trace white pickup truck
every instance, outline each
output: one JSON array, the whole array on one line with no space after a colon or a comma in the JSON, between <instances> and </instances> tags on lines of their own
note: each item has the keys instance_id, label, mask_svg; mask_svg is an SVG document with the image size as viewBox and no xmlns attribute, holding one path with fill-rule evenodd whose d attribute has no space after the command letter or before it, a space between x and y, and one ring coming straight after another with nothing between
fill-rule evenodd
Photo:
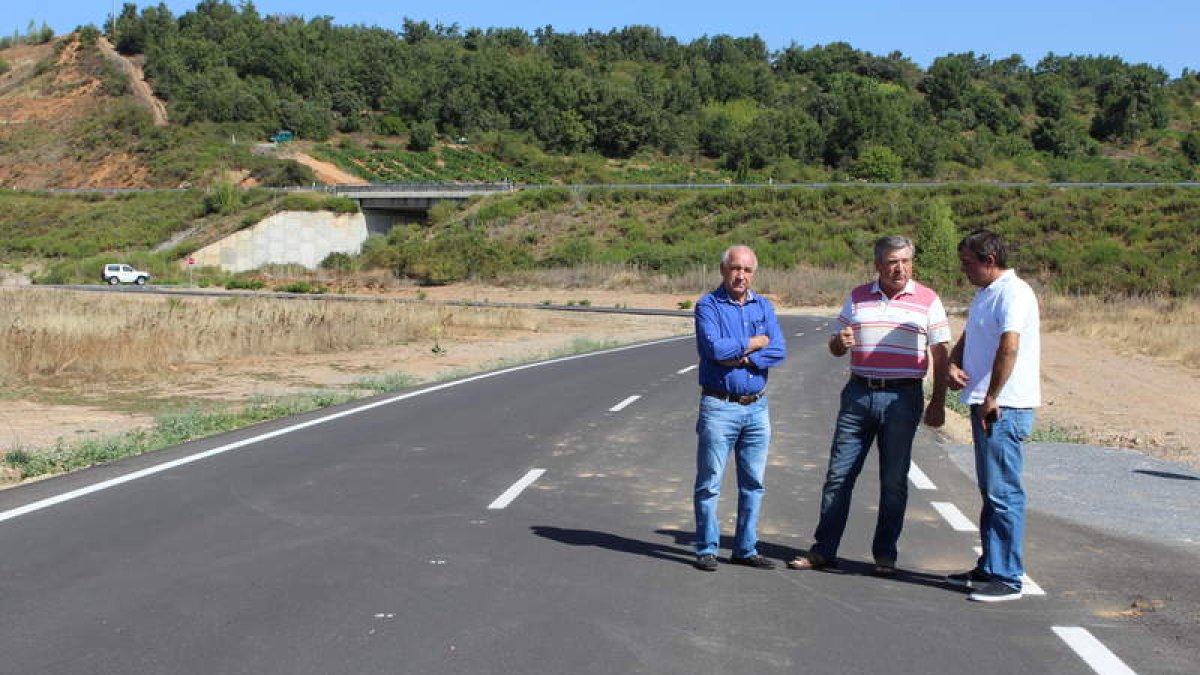
<instances>
[{"instance_id":1,"label":"white pickup truck","mask_svg":"<svg viewBox=\"0 0 1200 675\"><path fill-rule=\"evenodd\" d=\"M101 277L103 281L111 285L115 285L119 283L134 283L140 285L144 285L149 279L151 275L147 272L138 270L127 264L121 264L111 263L104 265Z\"/></svg>"}]
</instances>

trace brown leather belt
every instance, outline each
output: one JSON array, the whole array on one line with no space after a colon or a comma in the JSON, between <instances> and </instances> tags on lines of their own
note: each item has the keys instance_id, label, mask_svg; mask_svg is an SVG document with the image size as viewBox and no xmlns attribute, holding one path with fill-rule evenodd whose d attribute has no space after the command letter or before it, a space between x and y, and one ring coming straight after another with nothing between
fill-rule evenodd
<instances>
[{"instance_id":1,"label":"brown leather belt","mask_svg":"<svg viewBox=\"0 0 1200 675\"><path fill-rule=\"evenodd\" d=\"M851 380L866 385L869 389L876 390L889 390L921 385L923 381L921 378L872 378L863 376L856 374L851 374Z\"/></svg>"},{"instance_id":2,"label":"brown leather belt","mask_svg":"<svg viewBox=\"0 0 1200 675\"><path fill-rule=\"evenodd\" d=\"M743 405L749 405L759 400L765 396L765 390L751 395L740 395L732 394L718 390L707 388L702 388L702 395L713 397L725 401L736 403Z\"/></svg>"}]
</instances>

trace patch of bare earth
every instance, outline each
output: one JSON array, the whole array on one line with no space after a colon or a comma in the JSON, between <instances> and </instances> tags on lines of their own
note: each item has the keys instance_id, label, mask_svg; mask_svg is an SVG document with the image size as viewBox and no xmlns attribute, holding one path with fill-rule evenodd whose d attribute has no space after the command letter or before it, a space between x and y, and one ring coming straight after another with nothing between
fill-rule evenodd
<instances>
[{"instance_id":1,"label":"patch of bare earth","mask_svg":"<svg viewBox=\"0 0 1200 675\"><path fill-rule=\"evenodd\" d=\"M314 158L302 152L295 151L282 154L281 158L292 160L310 168L319 182L326 185L349 184L362 184L367 183L363 179L342 169L334 164Z\"/></svg>"}]
</instances>

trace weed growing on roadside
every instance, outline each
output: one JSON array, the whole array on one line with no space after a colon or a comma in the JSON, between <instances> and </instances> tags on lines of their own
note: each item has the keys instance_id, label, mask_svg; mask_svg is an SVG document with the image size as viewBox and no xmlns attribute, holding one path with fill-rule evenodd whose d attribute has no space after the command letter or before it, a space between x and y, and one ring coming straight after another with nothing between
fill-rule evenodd
<instances>
[{"instance_id":1,"label":"weed growing on roadside","mask_svg":"<svg viewBox=\"0 0 1200 675\"><path fill-rule=\"evenodd\" d=\"M378 393L387 393L407 388L418 383L418 379L405 373L395 372L377 376L369 376L358 379L353 384L354 388L372 391Z\"/></svg>"},{"instance_id":2,"label":"weed growing on roadside","mask_svg":"<svg viewBox=\"0 0 1200 675\"><path fill-rule=\"evenodd\" d=\"M126 457L145 453L269 420L295 415L350 401L354 396L338 392L318 391L306 395L280 398L257 398L240 407L221 407L209 409L191 408L158 416L153 429L139 430L72 443L59 442L48 451L33 453L22 450L9 451L3 458L3 463L19 471L21 479L76 470Z\"/></svg>"},{"instance_id":3,"label":"weed growing on roadside","mask_svg":"<svg viewBox=\"0 0 1200 675\"><path fill-rule=\"evenodd\" d=\"M1071 430L1048 422L1037 422L1028 440L1029 442L1048 443L1087 443L1085 436L1077 430ZM961 402L956 394L947 394L946 408L968 419L971 413L970 408Z\"/></svg>"}]
</instances>

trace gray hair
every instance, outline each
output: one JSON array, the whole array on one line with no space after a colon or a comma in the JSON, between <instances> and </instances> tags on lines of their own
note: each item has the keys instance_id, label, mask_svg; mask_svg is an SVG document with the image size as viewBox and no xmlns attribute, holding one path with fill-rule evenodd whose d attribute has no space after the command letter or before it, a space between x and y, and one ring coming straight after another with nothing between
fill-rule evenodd
<instances>
[{"instance_id":1,"label":"gray hair","mask_svg":"<svg viewBox=\"0 0 1200 675\"><path fill-rule=\"evenodd\" d=\"M876 263L880 262L889 251L906 248L915 253L915 246L912 240L906 237L893 235L882 237L875 242L874 247L874 258Z\"/></svg>"},{"instance_id":2,"label":"gray hair","mask_svg":"<svg viewBox=\"0 0 1200 675\"><path fill-rule=\"evenodd\" d=\"M727 266L729 263L730 257L735 250L744 249L752 255L757 263L757 257L753 250L749 246L738 244L729 246L723 253L721 257L721 264Z\"/></svg>"}]
</instances>

